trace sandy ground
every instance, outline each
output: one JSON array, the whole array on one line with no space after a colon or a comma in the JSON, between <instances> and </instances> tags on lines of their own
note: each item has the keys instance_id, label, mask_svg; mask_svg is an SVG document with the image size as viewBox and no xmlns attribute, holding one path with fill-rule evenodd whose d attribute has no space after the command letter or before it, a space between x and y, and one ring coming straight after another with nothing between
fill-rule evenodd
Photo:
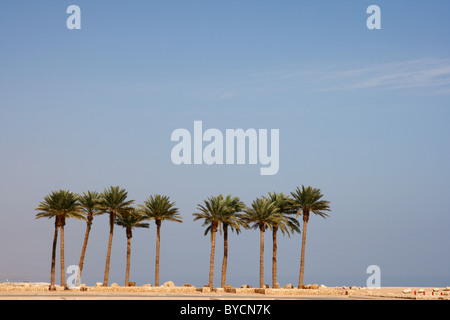
<instances>
[{"instance_id":1,"label":"sandy ground","mask_svg":"<svg viewBox=\"0 0 450 320\"><path fill-rule=\"evenodd\" d=\"M154 287L150 286L130 287L125 287L114 284L108 287L96 286L86 286L76 287L64 290L62 286L57 286L55 291L49 291L49 283L0 283L0 300L14 300L33 299L37 300L54 299L71 300L92 299L133 299L164 300L200 300L217 299L221 300L234 299L244 300L249 299L257 300L278 299L300 300L305 299L399 299L426 300L450 300L450 287L383 287L378 289L355 287L322 287L318 289L274 289L268 288L264 289L252 288L243 289L239 288L229 288L225 290L221 288L214 289L212 292L207 288L166 286Z\"/></svg>"}]
</instances>

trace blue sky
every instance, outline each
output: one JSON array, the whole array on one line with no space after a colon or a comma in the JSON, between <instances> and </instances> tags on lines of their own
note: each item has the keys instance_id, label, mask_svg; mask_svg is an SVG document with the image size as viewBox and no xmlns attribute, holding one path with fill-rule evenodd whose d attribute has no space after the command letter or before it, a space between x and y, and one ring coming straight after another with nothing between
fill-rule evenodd
<instances>
[{"instance_id":1,"label":"blue sky","mask_svg":"<svg viewBox=\"0 0 450 320\"><path fill-rule=\"evenodd\" d=\"M38 202L53 189L68 189L79 192L121 185L138 204L153 193L167 194L178 204L184 223L163 223L161 245L161 282L207 284L209 265L209 237L204 237L201 223L191 221L197 205L209 196L221 193L237 195L249 205L257 197L272 191L289 193L302 184L321 188L332 209L329 220L312 217L308 226L305 283L365 285L367 265L380 265L383 285L449 285L450 267L448 230L450 206L446 200L450 191L449 148L450 55L448 15L450 2L444 1L291 1L17 1L0 0L0 281L15 280L49 281L53 222L33 219ZM193 121L202 120L204 128L280 129L280 171L274 176L259 176L259 165L174 166L170 159L172 131L180 127L193 131ZM250 230L230 237L229 284L258 284L259 234ZM154 283L155 225L148 230L136 230L132 242L131 282ZM108 230L107 216L99 216L94 222L83 275L86 283L102 282ZM284 284L298 282L301 237L297 234L279 240L279 283ZM126 231L116 227L112 253L110 282L124 283ZM82 221L68 221L66 228L66 265L78 263L85 225ZM81 8L81 30L66 29L66 8L73 3ZM381 9L381 30L366 29L367 7L376 3ZM266 282L270 283L271 235L266 232ZM220 279L221 239L217 241L215 279Z\"/></svg>"}]
</instances>

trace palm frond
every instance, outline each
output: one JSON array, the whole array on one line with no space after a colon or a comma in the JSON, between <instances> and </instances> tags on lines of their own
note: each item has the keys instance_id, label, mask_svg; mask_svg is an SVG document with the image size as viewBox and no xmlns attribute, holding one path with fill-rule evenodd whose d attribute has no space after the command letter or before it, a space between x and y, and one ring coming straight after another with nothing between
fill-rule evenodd
<instances>
[{"instance_id":1,"label":"palm frond","mask_svg":"<svg viewBox=\"0 0 450 320\"><path fill-rule=\"evenodd\" d=\"M148 220L157 220L161 221L165 220L177 222L182 223L182 218L177 207L175 207L175 202L171 202L169 197L164 195L157 194L149 197L145 200L143 205L139 205L141 212L146 215Z\"/></svg>"},{"instance_id":2,"label":"palm frond","mask_svg":"<svg viewBox=\"0 0 450 320\"><path fill-rule=\"evenodd\" d=\"M52 191L49 195L45 196L43 201L41 201L35 211L40 211L36 215L36 219L44 217L51 218L51 217L62 216L69 218L84 219L84 215L83 217L80 206L78 203L78 196L77 194L67 190L59 190L57 191Z\"/></svg>"},{"instance_id":3,"label":"palm frond","mask_svg":"<svg viewBox=\"0 0 450 320\"><path fill-rule=\"evenodd\" d=\"M295 192L290 192L293 198L298 211L297 216L301 213L305 214L309 214L311 212L324 218L328 217L330 216L324 212L326 211L330 211L330 202L325 200L320 200L323 196L320 189L316 188L312 188L311 186L306 187L302 186L302 189L296 188Z\"/></svg>"},{"instance_id":4,"label":"palm frond","mask_svg":"<svg viewBox=\"0 0 450 320\"><path fill-rule=\"evenodd\" d=\"M149 223L143 222L141 222L147 220L146 216L140 213L140 211L135 208L131 207L127 207L117 212L117 215L115 223L123 227L128 228L149 228Z\"/></svg>"},{"instance_id":5,"label":"palm frond","mask_svg":"<svg viewBox=\"0 0 450 320\"><path fill-rule=\"evenodd\" d=\"M104 212L116 212L121 209L130 206L134 203L134 200L127 200L128 192L124 189L122 189L118 186L112 186L103 191L100 195L101 201L100 199L99 209Z\"/></svg>"},{"instance_id":6,"label":"palm frond","mask_svg":"<svg viewBox=\"0 0 450 320\"><path fill-rule=\"evenodd\" d=\"M101 196L98 192L94 191L86 191L88 192L82 192L84 193L80 195L79 194L78 201L81 207L81 211L87 216L93 216L98 215L104 213L104 212L101 208L101 200L102 200Z\"/></svg>"},{"instance_id":7,"label":"palm frond","mask_svg":"<svg viewBox=\"0 0 450 320\"><path fill-rule=\"evenodd\" d=\"M245 212L242 217L247 227L255 229L256 228L263 228L268 227L269 229L280 224L280 220L282 220L283 216L273 202L269 199L264 196L253 201L250 208L247 208Z\"/></svg>"}]
</instances>

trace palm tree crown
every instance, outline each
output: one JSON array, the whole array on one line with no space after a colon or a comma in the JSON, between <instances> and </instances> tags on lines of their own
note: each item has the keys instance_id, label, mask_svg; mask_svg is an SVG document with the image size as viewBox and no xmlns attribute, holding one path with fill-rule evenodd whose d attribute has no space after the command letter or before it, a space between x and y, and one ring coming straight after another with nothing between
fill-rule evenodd
<instances>
[{"instance_id":1,"label":"palm tree crown","mask_svg":"<svg viewBox=\"0 0 450 320\"><path fill-rule=\"evenodd\" d=\"M88 192L83 192L83 194L79 195L78 199L80 206L80 210L86 217L88 221L92 222L92 220L94 216L99 215L103 213L101 209L101 198L99 193L95 191L86 191Z\"/></svg>"},{"instance_id":2,"label":"palm tree crown","mask_svg":"<svg viewBox=\"0 0 450 320\"><path fill-rule=\"evenodd\" d=\"M220 221L221 225L224 230L228 227L230 227L232 231L236 231L236 233L240 233L240 226L243 224L242 215L238 213L241 212L246 208L245 204L241 201L239 197L233 197L229 195L225 198L221 193L218 197L218 202L225 201L224 205L220 211L218 215L218 220Z\"/></svg>"},{"instance_id":3,"label":"palm tree crown","mask_svg":"<svg viewBox=\"0 0 450 320\"><path fill-rule=\"evenodd\" d=\"M133 207L127 207L127 208L120 210L117 215L115 223L120 226L124 227L126 230L126 234L127 238L132 238L132 230L135 228L149 228L149 223L141 222L148 218L140 212L140 211Z\"/></svg>"},{"instance_id":4,"label":"palm tree crown","mask_svg":"<svg viewBox=\"0 0 450 320\"><path fill-rule=\"evenodd\" d=\"M213 232L217 232L220 225L220 219L226 209L226 203L222 195L215 197L210 197L206 200L204 200L204 205L198 204L198 208L200 212L193 214L194 218L193 220L195 221L203 219L204 221L202 225L207 227L205 230L204 235L208 234L211 230Z\"/></svg>"},{"instance_id":5,"label":"palm tree crown","mask_svg":"<svg viewBox=\"0 0 450 320\"><path fill-rule=\"evenodd\" d=\"M245 213L242 218L243 218L247 227L255 229L258 228L264 232L267 227L271 229L273 225L282 222L283 218L275 204L264 196L253 201L251 207L247 209Z\"/></svg>"},{"instance_id":6,"label":"palm tree crown","mask_svg":"<svg viewBox=\"0 0 450 320\"><path fill-rule=\"evenodd\" d=\"M322 217L326 218L330 216L323 211L330 211L330 202L325 200L320 200L323 196L320 189L311 187L311 186L306 187L306 189L303 185L301 191L297 186L295 192L290 192L294 200L294 206L298 209L297 216L302 213L304 221L308 221L310 212Z\"/></svg>"},{"instance_id":7,"label":"palm tree crown","mask_svg":"<svg viewBox=\"0 0 450 320\"><path fill-rule=\"evenodd\" d=\"M36 219L45 217L50 218L55 217L58 221L59 224L64 223L66 218L74 218L84 220L84 217L81 213L81 209L79 203L77 202L78 198L77 194L67 190L60 190L58 191L52 191L49 195L45 196L43 201L40 202L36 210L40 212L36 215Z\"/></svg>"},{"instance_id":8,"label":"palm tree crown","mask_svg":"<svg viewBox=\"0 0 450 320\"><path fill-rule=\"evenodd\" d=\"M100 194L101 198L100 207L103 213L110 213L110 226L114 225L116 215L119 210L123 210L130 206L134 203L134 200L126 200L128 195L127 191L124 189L122 189L118 186L112 186L109 188L104 190L104 192Z\"/></svg>"},{"instance_id":9,"label":"palm tree crown","mask_svg":"<svg viewBox=\"0 0 450 320\"><path fill-rule=\"evenodd\" d=\"M298 220L293 217L289 216L297 212L293 199L287 195L283 193L274 193L269 192L269 196L268 199L273 203L281 217L280 217L271 223L271 226L277 230L280 230L283 234L287 234L289 237L291 232L296 232L300 233L299 224Z\"/></svg>"},{"instance_id":10,"label":"palm tree crown","mask_svg":"<svg viewBox=\"0 0 450 320\"><path fill-rule=\"evenodd\" d=\"M144 205L140 205L140 208L143 214L150 220L155 220L156 225L157 224L164 220L179 222L182 222L182 219L179 213L179 209L175 207L175 202L171 202L168 196L156 194L156 195L148 197L148 199L144 201Z\"/></svg>"}]
</instances>

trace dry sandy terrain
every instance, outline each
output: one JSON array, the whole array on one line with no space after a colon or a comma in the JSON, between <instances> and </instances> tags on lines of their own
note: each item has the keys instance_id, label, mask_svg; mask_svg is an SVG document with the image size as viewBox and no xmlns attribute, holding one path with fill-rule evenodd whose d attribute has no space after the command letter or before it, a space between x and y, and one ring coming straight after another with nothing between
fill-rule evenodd
<instances>
[{"instance_id":1,"label":"dry sandy terrain","mask_svg":"<svg viewBox=\"0 0 450 320\"><path fill-rule=\"evenodd\" d=\"M379 289L355 287L323 287L311 289L289 289L229 288L225 289L217 288L211 292L208 288L196 288L192 286L176 286L171 282L159 287L154 287L149 285L130 287L125 287L114 284L108 287L83 285L66 290L60 286L56 286L56 291L49 291L49 283L0 283L0 299L50 299L54 297L64 297L68 299L112 299L116 297L122 299L276 299L301 299L305 298L312 299L341 299L345 298L368 299L404 299L427 300L450 300L450 287L383 287Z\"/></svg>"}]
</instances>

